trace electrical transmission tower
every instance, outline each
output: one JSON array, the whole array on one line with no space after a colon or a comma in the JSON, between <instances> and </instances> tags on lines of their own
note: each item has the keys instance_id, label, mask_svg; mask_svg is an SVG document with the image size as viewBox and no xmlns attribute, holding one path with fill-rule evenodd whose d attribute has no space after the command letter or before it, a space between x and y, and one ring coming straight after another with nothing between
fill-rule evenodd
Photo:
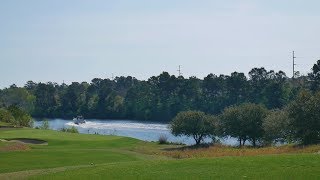
<instances>
[{"instance_id":1,"label":"electrical transmission tower","mask_svg":"<svg viewBox=\"0 0 320 180\"><path fill-rule=\"evenodd\" d=\"M293 61L293 75L292 77L294 80L296 72L295 70L295 67L297 64L296 65L295 60L297 57L295 55L295 51L293 51L293 57L292 55Z\"/></svg>"},{"instance_id":2,"label":"electrical transmission tower","mask_svg":"<svg viewBox=\"0 0 320 180\"><path fill-rule=\"evenodd\" d=\"M182 76L181 67L181 65L179 65L178 70L177 70L179 74L179 76Z\"/></svg>"}]
</instances>

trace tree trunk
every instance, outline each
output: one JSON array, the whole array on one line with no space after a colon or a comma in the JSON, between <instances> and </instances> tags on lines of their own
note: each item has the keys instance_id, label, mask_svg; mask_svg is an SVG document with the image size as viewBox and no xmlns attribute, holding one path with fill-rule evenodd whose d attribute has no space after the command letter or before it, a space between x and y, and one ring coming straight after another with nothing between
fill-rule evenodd
<instances>
[{"instance_id":1,"label":"tree trunk","mask_svg":"<svg viewBox=\"0 0 320 180\"><path fill-rule=\"evenodd\" d=\"M201 141L199 140L201 139L197 139L196 141L196 145L199 145Z\"/></svg>"},{"instance_id":2,"label":"tree trunk","mask_svg":"<svg viewBox=\"0 0 320 180\"><path fill-rule=\"evenodd\" d=\"M203 136L201 135L197 136L199 135L194 135L193 137L196 142L196 145L199 145L201 143Z\"/></svg>"},{"instance_id":3,"label":"tree trunk","mask_svg":"<svg viewBox=\"0 0 320 180\"><path fill-rule=\"evenodd\" d=\"M256 147L256 140L257 139L253 138L253 147Z\"/></svg>"},{"instance_id":4,"label":"tree trunk","mask_svg":"<svg viewBox=\"0 0 320 180\"><path fill-rule=\"evenodd\" d=\"M239 138L239 144L240 142L239 147L243 146L242 145L242 140L243 139Z\"/></svg>"},{"instance_id":5,"label":"tree trunk","mask_svg":"<svg viewBox=\"0 0 320 180\"><path fill-rule=\"evenodd\" d=\"M243 139L243 146L245 146L246 139Z\"/></svg>"}]
</instances>

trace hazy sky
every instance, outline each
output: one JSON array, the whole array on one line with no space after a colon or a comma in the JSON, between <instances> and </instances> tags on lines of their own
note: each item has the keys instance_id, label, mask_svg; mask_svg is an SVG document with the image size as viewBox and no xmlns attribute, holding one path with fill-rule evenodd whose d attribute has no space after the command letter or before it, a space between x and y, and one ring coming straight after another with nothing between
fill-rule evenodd
<instances>
[{"instance_id":1,"label":"hazy sky","mask_svg":"<svg viewBox=\"0 0 320 180\"><path fill-rule=\"evenodd\" d=\"M266 67L267 69L284 70L288 76L292 76L291 67L292 50L296 51L298 69L305 75L320 56L320 0L176 0L49 0L0 0L0 87L6 87L14 83L20 86L29 80L40 82L52 81L56 82L89 81L96 77L105 78L113 76L130 75L143 79L159 74L163 71L167 71L172 74L177 74L178 65L182 65L182 69L185 76L190 76L194 75L201 78L210 73L219 74L229 74L234 71L247 72L254 67Z\"/></svg>"}]
</instances>

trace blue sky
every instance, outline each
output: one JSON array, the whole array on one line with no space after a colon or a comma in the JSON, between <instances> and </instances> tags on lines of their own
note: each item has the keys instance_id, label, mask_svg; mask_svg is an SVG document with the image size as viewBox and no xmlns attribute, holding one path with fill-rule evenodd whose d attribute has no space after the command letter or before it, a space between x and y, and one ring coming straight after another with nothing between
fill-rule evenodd
<instances>
[{"instance_id":1,"label":"blue sky","mask_svg":"<svg viewBox=\"0 0 320 180\"><path fill-rule=\"evenodd\" d=\"M167 71L172 74L177 74L178 65L182 65L182 69L185 76L195 76L202 78L210 73L219 74L229 74L234 71L247 72L254 67L264 67L268 69L283 70L291 77L291 58L292 50L296 51L298 70L304 74L308 73L313 64L320 58L320 1L314 0L270 0L266 1L250 0L204 0L200 1L182 0L117 0L111 1L103 0L0 0L0 87L6 87L14 83L21 86L27 81L44 82L51 81L58 82L89 81L96 77L105 78L113 76L130 75L143 79L159 74L163 71Z\"/></svg>"}]
</instances>

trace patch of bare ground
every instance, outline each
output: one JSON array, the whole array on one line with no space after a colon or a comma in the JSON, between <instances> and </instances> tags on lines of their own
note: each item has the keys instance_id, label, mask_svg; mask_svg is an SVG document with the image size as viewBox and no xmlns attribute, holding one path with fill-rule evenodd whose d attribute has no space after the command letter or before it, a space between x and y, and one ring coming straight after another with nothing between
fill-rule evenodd
<instances>
[{"instance_id":1,"label":"patch of bare ground","mask_svg":"<svg viewBox=\"0 0 320 180\"><path fill-rule=\"evenodd\" d=\"M0 152L16 151L25 151L30 149L31 148L27 145L22 143L14 142L8 142L6 143L2 146L0 148Z\"/></svg>"},{"instance_id":2,"label":"patch of bare ground","mask_svg":"<svg viewBox=\"0 0 320 180\"><path fill-rule=\"evenodd\" d=\"M306 153L320 153L320 145L304 146L287 145L278 147L262 147L258 148L248 147L244 147L240 148L220 145L215 145L213 146L190 147L187 147L166 149L161 153L164 155L175 158L190 158L213 157L236 156L255 156L264 155L283 154Z\"/></svg>"}]
</instances>

